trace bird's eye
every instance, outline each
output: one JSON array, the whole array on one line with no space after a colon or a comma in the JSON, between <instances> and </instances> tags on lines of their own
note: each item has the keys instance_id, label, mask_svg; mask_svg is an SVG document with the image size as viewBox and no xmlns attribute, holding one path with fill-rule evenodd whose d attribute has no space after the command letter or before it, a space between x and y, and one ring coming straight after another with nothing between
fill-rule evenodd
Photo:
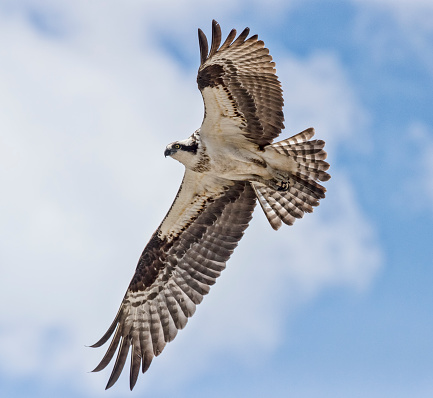
<instances>
[{"instance_id":1,"label":"bird's eye","mask_svg":"<svg viewBox=\"0 0 433 398\"><path fill-rule=\"evenodd\" d=\"M180 144L175 144L174 147L176 149L180 149Z\"/></svg>"}]
</instances>

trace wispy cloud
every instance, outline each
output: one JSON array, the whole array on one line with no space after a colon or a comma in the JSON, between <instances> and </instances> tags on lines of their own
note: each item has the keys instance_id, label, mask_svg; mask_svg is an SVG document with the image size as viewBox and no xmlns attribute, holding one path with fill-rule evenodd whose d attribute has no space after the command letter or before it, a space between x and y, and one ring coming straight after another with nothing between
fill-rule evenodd
<instances>
[{"instance_id":1,"label":"wispy cloud","mask_svg":"<svg viewBox=\"0 0 433 398\"><path fill-rule=\"evenodd\" d=\"M364 34L374 38L374 43L371 44L378 48L377 57L382 53L389 55L390 53L397 58L401 56L401 46L406 47L425 66L427 71L431 73L433 69L433 57L431 44L433 36L433 3L428 0L400 0L396 1L390 0L369 0L365 1L355 0L351 0L359 6L360 14L364 16L360 18L360 26L363 26ZM389 29L390 20L396 24L397 28Z\"/></svg>"}]
</instances>

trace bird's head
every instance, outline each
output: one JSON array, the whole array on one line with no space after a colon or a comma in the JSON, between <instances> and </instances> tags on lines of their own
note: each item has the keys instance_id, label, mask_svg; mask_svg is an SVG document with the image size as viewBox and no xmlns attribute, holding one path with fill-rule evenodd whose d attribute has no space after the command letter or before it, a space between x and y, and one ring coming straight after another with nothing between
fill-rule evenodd
<instances>
[{"instance_id":1,"label":"bird's head","mask_svg":"<svg viewBox=\"0 0 433 398\"><path fill-rule=\"evenodd\" d=\"M188 138L188 139L171 143L167 146L164 152L165 157L169 156L177 160L182 163L186 166L192 166L196 163L197 159L197 153L199 148L199 144L196 136L194 134Z\"/></svg>"}]
</instances>

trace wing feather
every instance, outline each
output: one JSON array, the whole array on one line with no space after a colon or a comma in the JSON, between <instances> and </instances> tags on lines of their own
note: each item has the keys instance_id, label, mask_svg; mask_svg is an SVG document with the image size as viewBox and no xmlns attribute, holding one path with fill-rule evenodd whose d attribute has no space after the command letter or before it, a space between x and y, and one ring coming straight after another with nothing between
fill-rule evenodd
<instances>
[{"instance_id":1,"label":"wing feather","mask_svg":"<svg viewBox=\"0 0 433 398\"><path fill-rule=\"evenodd\" d=\"M187 295L182 289L179 285L179 279L181 284L185 283L184 282L182 278L178 275L177 276L173 278L173 283L170 287L173 293L173 295L180 307L185 317L188 318L192 316L194 312L194 311L191 307L191 301Z\"/></svg>"},{"instance_id":2,"label":"wing feather","mask_svg":"<svg viewBox=\"0 0 433 398\"><path fill-rule=\"evenodd\" d=\"M219 182L209 177L199 185L187 174L194 172L187 171L181 188L173 205L160 227L152 237L139 260L135 274L126 293L117 316L107 332L94 346L98 347L107 341L114 332L114 337L105 355L95 371L103 370L112 359L117 348L119 347L113 370L107 384L108 389L117 381L124 367L127 355L131 346L130 389L135 385L141 364L143 374L149 367L153 358L162 352L167 342L172 341L179 330L185 327L188 319L216 281L250 221L255 204L255 193L248 182L230 182L217 188ZM185 205L187 200L199 200L203 205L198 207L195 216L188 212L190 219L186 218L178 207L191 208ZM206 200L196 199L201 196L208 198ZM206 190L198 189L205 186Z\"/></svg>"},{"instance_id":3,"label":"wing feather","mask_svg":"<svg viewBox=\"0 0 433 398\"><path fill-rule=\"evenodd\" d=\"M176 274L175 281L178 286L188 299L183 299L186 309L186 314L190 318L195 312L195 305L199 305L203 298L203 297L200 293L193 288L193 282L187 272L181 269L180 268Z\"/></svg>"},{"instance_id":4,"label":"wing feather","mask_svg":"<svg viewBox=\"0 0 433 398\"><path fill-rule=\"evenodd\" d=\"M117 326L115 334L106 353L99 364L98 365L93 371L94 372L98 372L104 369L109 363L112 359L118 347L120 341L121 335L121 325L117 323L116 326ZM98 347L95 345L91 346L94 347ZM107 339L110 337L109 335Z\"/></svg>"},{"instance_id":5,"label":"wing feather","mask_svg":"<svg viewBox=\"0 0 433 398\"><path fill-rule=\"evenodd\" d=\"M152 302L148 303L150 319L150 331L152 340L153 348L154 355L157 356L161 353L166 343L164 336L163 326L156 305L157 304L155 299L153 299Z\"/></svg>"},{"instance_id":6,"label":"wing feather","mask_svg":"<svg viewBox=\"0 0 433 398\"><path fill-rule=\"evenodd\" d=\"M141 345L140 341L139 336L138 334L134 334L132 337L133 341L132 342L131 359L130 372L130 389L131 391L134 387L137 381L140 369L141 361L141 351L140 347Z\"/></svg>"},{"instance_id":7,"label":"wing feather","mask_svg":"<svg viewBox=\"0 0 433 398\"><path fill-rule=\"evenodd\" d=\"M246 138L260 146L264 146L271 143L274 138L279 135L284 127L283 101L281 85L275 73L275 64L263 42L255 34L247 39L249 32L249 28L245 28L235 40L236 31L232 30L220 48L221 30L217 21L212 22L212 33L211 52L207 52L207 39L204 33L199 29L199 40L201 52L201 62L197 77L197 82L203 96L205 107L205 116L201 129L201 135L225 134L224 138L236 140L231 134L237 135L241 134ZM218 124L227 126L227 122L236 128L215 129ZM230 119L223 122L222 118ZM210 114L209 122L207 119Z\"/></svg>"},{"instance_id":8,"label":"wing feather","mask_svg":"<svg viewBox=\"0 0 433 398\"><path fill-rule=\"evenodd\" d=\"M184 314L179 304L174 297L171 289L166 289L163 293L166 305L169 311L171 317L177 330L181 330L185 327L187 322L187 318Z\"/></svg>"},{"instance_id":9,"label":"wing feather","mask_svg":"<svg viewBox=\"0 0 433 398\"><path fill-rule=\"evenodd\" d=\"M208 56L208 44L207 39L204 33L201 29L198 29L199 44L200 50L200 55L201 63L205 62Z\"/></svg>"},{"instance_id":10,"label":"wing feather","mask_svg":"<svg viewBox=\"0 0 433 398\"><path fill-rule=\"evenodd\" d=\"M247 26L241 33L238 37L232 44L235 47L239 46L244 43L245 40L249 33L250 30ZM217 24L217 22L213 20L213 24Z\"/></svg>"},{"instance_id":11,"label":"wing feather","mask_svg":"<svg viewBox=\"0 0 433 398\"><path fill-rule=\"evenodd\" d=\"M153 351L153 346L151 337L150 332L150 320L147 313L142 312L137 325L135 335L139 338L140 342L141 356L142 364L142 373L147 371L152 361L154 356Z\"/></svg>"},{"instance_id":12,"label":"wing feather","mask_svg":"<svg viewBox=\"0 0 433 398\"><path fill-rule=\"evenodd\" d=\"M209 53L209 57L213 56L215 54L219 47L221 42L221 29L219 25L220 24L214 23L212 25L212 39L211 48Z\"/></svg>"},{"instance_id":13,"label":"wing feather","mask_svg":"<svg viewBox=\"0 0 433 398\"><path fill-rule=\"evenodd\" d=\"M162 325L164 333L164 338L167 343L173 340L177 334L178 329L177 329L169 310L165 297L161 292L157 297L158 305L158 310Z\"/></svg>"},{"instance_id":14,"label":"wing feather","mask_svg":"<svg viewBox=\"0 0 433 398\"><path fill-rule=\"evenodd\" d=\"M233 41L236 36L237 31L235 30L237 29L232 29L221 47L220 46L220 51L222 51L226 49L226 48L230 46L230 45ZM204 63L205 59L204 61L201 63Z\"/></svg>"},{"instance_id":15,"label":"wing feather","mask_svg":"<svg viewBox=\"0 0 433 398\"><path fill-rule=\"evenodd\" d=\"M106 389L108 389L113 386L118 379L122 371L126 361L131 342L131 336L127 335L124 337L122 337L116 361L109 379L107 384Z\"/></svg>"}]
</instances>

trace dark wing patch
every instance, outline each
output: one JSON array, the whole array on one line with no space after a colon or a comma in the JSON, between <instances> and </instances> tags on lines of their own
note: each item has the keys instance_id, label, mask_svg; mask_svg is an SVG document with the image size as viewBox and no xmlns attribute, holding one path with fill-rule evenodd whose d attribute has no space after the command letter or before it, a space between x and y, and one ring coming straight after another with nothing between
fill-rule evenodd
<instances>
[{"instance_id":1,"label":"dark wing patch","mask_svg":"<svg viewBox=\"0 0 433 398\"><path fill-rule=\"evenodd\" d=\"M264 146L271 143L273 139L279 135L284 127L283 101L281 85L276 75L275 64L263 42L255 35L247 39L249 32L248 27L233 41L236 35L236 30L232 30L221 47L221 30L219 24L214 20L212 24L212 40L210 52L208 54L208 43L205 35L199 28L199 40L201 60L197 78L198 87L202 92L207 87L213 88L220 86L225 89L229 98L237 109L237 113L242 117L244 126L240 128L246 137L260 146ZM206 100L204 95L206 110Z\"/></svg>"},{"instance_id":2,"label":"dark wing patch","mask_svg":"<svg viewBox=\"0 0 433 398\"><path fill-rule=\"evenodd\" d=\"M237 182L215 201L209 203L193 223L169 243L158 238L157 230L144 250L118 313L107 332L93 347L100 347L114 334L112 341L104 357L94 371L99 371L105 368L112 359L119 346L117 358L106 388L110 387L116 382L122 371L129 351L131 347L130 389L134 387L138 376L140 365L143 373L147 370L154 356L159 355L168 341L173 340L179 330L185 326L189 317L195 312L196 305L200 303L224 268L227 261L241 238L251 219L256 201L254 192L249 182Z\"/></svg>"}]
</instances>

